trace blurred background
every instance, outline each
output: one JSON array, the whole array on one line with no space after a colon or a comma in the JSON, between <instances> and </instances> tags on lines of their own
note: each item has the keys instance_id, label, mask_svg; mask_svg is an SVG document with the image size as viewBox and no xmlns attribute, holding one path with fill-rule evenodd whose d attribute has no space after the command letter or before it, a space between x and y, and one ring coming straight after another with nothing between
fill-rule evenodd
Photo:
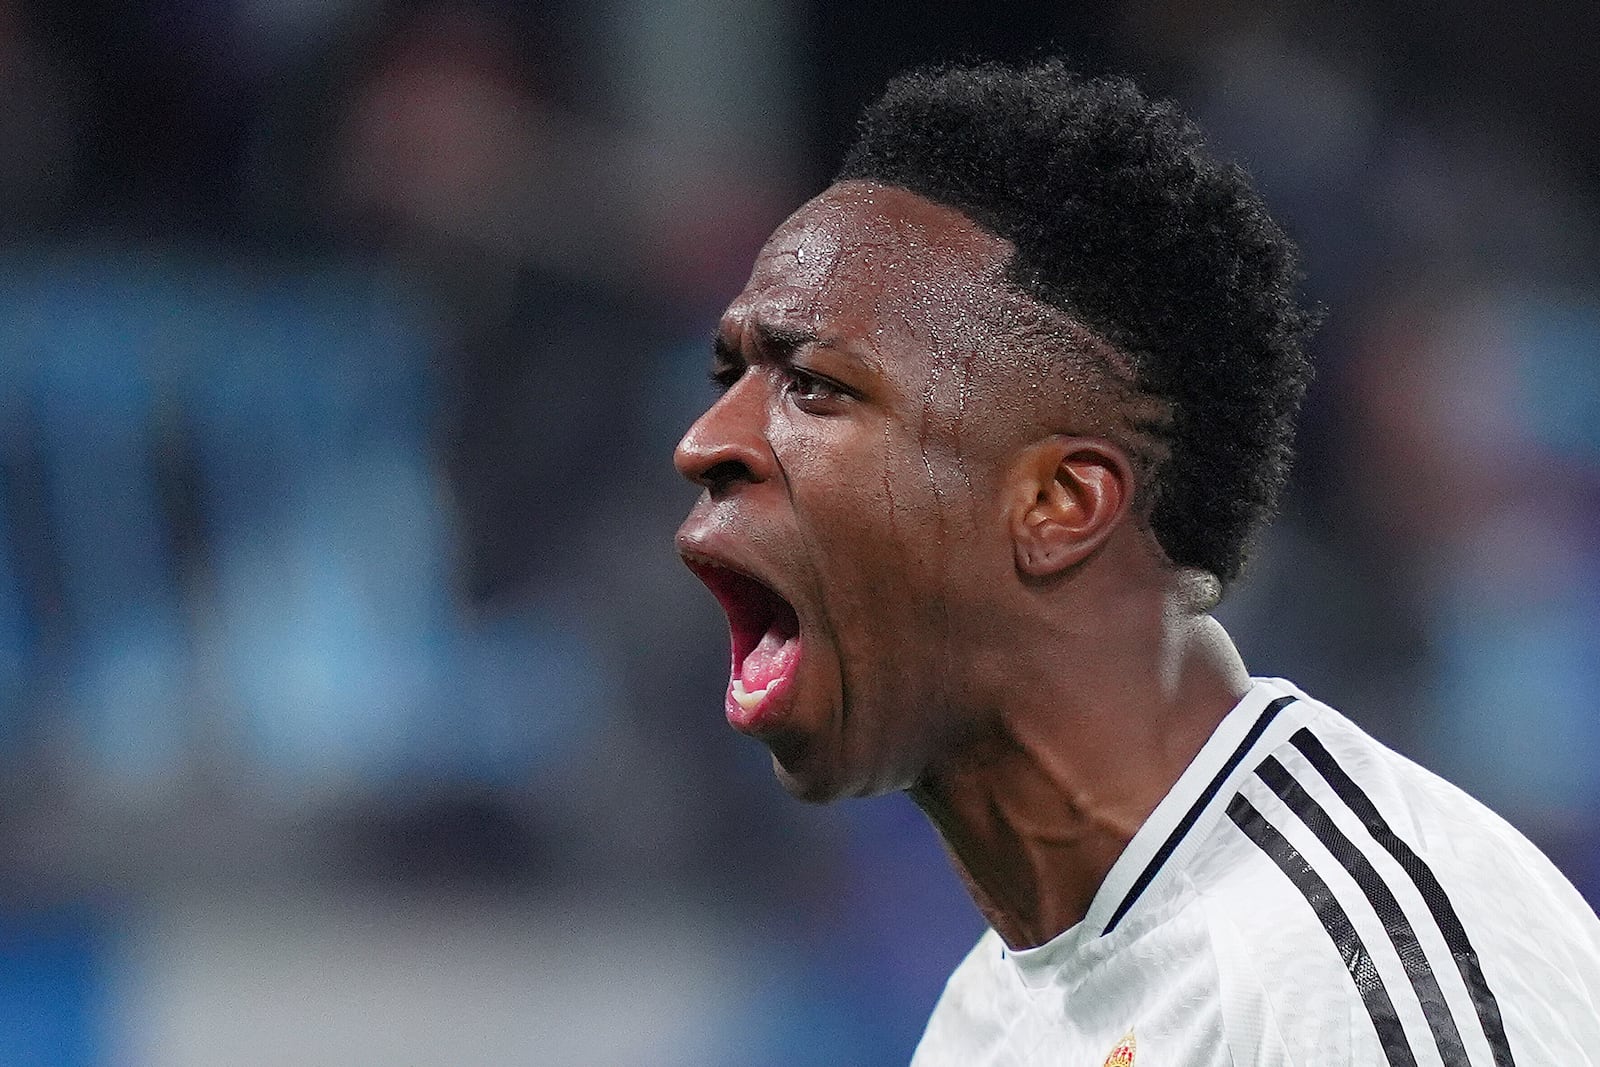
<instances>
[{"instance_id":1,"label":"blurred background","mask_svg":"<svg viewBox=\"0 0 1600 1067\"><path fill-rule=\"evenodd\" d=\"M1593 901L1600 887L1600 291L1596 275L1600 92L1600 5L1544 0L1407 5L1364 2L825 3L820 0L422 0L0 0L0 1060L37 1065L470 1065L807 1067L905 1064L944 978L981 929L932 832L902 797L809 810L782 794L761 750L724 726L725 639L720 611L672 555L669 537L693 494L670 470L670 447L708 400L707 336L767 231L829 179L860 105L912 61L1057 52L1178 98L1252 175L1305 251L1309 295L1327 307L1292 498L1223 614L1257 673L1286 675L1480 796L1539 841Z\"/></svg>"}]
</instances>

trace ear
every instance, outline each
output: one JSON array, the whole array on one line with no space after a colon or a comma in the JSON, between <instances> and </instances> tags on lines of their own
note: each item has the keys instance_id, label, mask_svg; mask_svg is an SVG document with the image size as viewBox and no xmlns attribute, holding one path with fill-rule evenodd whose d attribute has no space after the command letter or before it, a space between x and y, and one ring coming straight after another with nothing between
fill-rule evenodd
<instances>
[{"instance_id":1,"label":"ear","mask_svg":"<svg viewBox=\"0 0 1600 1067\"><path fill-rule=\"evenodd\" d=\"M1124 516L1134 495L1132 464L1122 450L1107 440L1057 435L1025 448L1014 470L1015 477L1011 529L1016 564L1020 572L1035 579L1053 576L1087 559L1109 538Z\"/></svg>"}]
</instances>

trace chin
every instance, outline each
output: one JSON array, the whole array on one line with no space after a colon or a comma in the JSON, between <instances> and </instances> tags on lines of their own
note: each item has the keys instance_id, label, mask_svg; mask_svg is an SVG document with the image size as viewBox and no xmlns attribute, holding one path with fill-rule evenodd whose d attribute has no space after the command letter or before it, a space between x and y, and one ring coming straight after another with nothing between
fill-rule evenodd
<instances>
[{"instance_id":1,"label":"chin","mask_svg":"<svg viewBox=\"0 0 1600 1067\"><path fill-rule=\"evenodd\" d=\"M785 757L773 752L773 766L776 777L790 795L805 803L823 805L842 799L874 797L903 791L911 786L911 776L904 782L884 776L859 777L845 774L843 768L832 766L819 766L814 762Z\"/></svg>"},{"instance_id":2,"label":"chin","mask_svg":"<svg viewBox=\"0 0 1600 1067\"><path fill-rule=\"evenodd\" d=\"M795 798L810 804L828 804L841 799L875 797L907 790L917 781L925 765L926 740L914 732L901 733L892 744L866 745L849 743L842 725L846 720L863 721L870 717L888 715L901 722L913 718L909 711L896 705L857 703L847 710L838 710L827 714L796 716L806 722L825 721L830 730L775 730L759 737L771 753L774 773L785 790Z\"/></svg>"},{"instance_id":3,"label":"chin","mask_svg":"<svg viewBox=\"0 0 1600 1067\"><path fill-rule=\"evenodd\" d=\"M812 767L791 767L775 752L772 758L774 772L779 782L790 795L805 803L821 805L831 803L849 794L840 785L833 776L823 773Z\"/></svg>"}]
</instances>

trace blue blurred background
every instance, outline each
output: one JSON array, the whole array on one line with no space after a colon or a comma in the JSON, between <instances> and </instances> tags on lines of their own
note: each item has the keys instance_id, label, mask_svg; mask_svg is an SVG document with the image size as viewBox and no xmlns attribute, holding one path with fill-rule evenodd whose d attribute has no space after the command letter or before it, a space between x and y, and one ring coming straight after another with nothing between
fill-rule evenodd
<instances>
[{"instance_id":1,"label":"blue blurred background","mask_svg":"<svg viewBox=\"0 0 1600 1067\"><path fill-rule=\"evenodd\" d=\"M945 976L981 927L928 828L901 797L808 810L773 784L765 755L722 724L725 640L720 612L671 554L670 535L693 493L670 470L670 447L707 400L706 337L766 232L828 179L859 106L906 63L976 54L1024 57L1052 48L1180 99L1252 174L1305 250L1310 295L1328 308L1292 498L1223 614L1257 673L1285 674L1485 799L1544 845L1592 901L1600 893L1600 297L1596 269L1600 135L1600 5L1576 3L1402 5L1160 0L935 5L801 1L0 0L0 1062L45 1065L323 1064L803 1067L904 1064Z\"/></svg>"}]
</instances>

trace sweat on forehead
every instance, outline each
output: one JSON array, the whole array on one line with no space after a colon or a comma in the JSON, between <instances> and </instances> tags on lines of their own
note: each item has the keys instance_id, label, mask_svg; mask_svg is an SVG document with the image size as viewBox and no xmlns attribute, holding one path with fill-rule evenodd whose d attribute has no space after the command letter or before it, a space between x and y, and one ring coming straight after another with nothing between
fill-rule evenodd
<instances>
[{"instance_id":1,"label":"sweat on forehead","mask_svg":"<svg viewBox=\"0 0 1600 1067\"><path fill-rule=\"evenodd\" d=\"M843 255L898 258L913 254L926 269L957 268L984 279L1001 277L1015 249L1010 242L988 231L959 210L897 187L859 181L838 182L802 206L776 230L763 252L762 259L790 259L790 265L807 271L828 270Z\"/></svg>"},{"instance_id":2,"label":"sweat on forehead","mask_svg":"<svg viewBox=\"0 0 1600 1067\"><path fill-rule=\"evenodd\" d=\"M1126 398L1133 371L1121 354L1060 311L1024 292L1007 276L1015 248L959 210L895 186L863 181L838 182L795 212L772 236L758 258L749 284L726 312L723 335L752 342L779 333L853 345L863 357L881 365L883 352L898 350L902 358L891 361L899 372L927 371L952 383L939 369L953 362L962 363L966 384L1025 417L1018 428L1030 432L1087 432L1111 436L1120 421L1113 398ZM914 361L904 358L909 351L922 356Z\"/></svg>"},{"instance_id":3,"label":"sweat on forehead","mask_svg":"<svg viewBox=\"0 0 1600 1067\"><path fill-rule=\"evenodd\" d=\"M845 255L888 268L886 280L925 290L937 282L965 281L970 292L982 292L986 306L1007 330L1054 332L1057 342L1066 343L1079 354L1103 361L1114 376L1131 382L1136 374L1131 360L1102 337L1060 309L1044 303L1018 284L1012 273L1017 247L959 209L898 186L850 179L835 184L795 212L770 238L762 258L816 278L835 273ZM944 289L937 294L946 303L956 294Z\"/></svg>"},{"instance_id":4,"label":"sweat on forehead","mask_svg":"<svg viewBox=\"0 0 1600 1067\"><path fill-rule=\"evenodd\" d=\"M758 256L749 284L728 310L738 320L755 313L763 321L777 316L786 328L827 332L831 329L908 329L917 334L941 332L960 318L970 319L997 295L1013 250L1010 243L988 232L959 211L898 188L863 182L844 182L830 188L801 207L777 229Z\"/></svg>"}]
</instances>

